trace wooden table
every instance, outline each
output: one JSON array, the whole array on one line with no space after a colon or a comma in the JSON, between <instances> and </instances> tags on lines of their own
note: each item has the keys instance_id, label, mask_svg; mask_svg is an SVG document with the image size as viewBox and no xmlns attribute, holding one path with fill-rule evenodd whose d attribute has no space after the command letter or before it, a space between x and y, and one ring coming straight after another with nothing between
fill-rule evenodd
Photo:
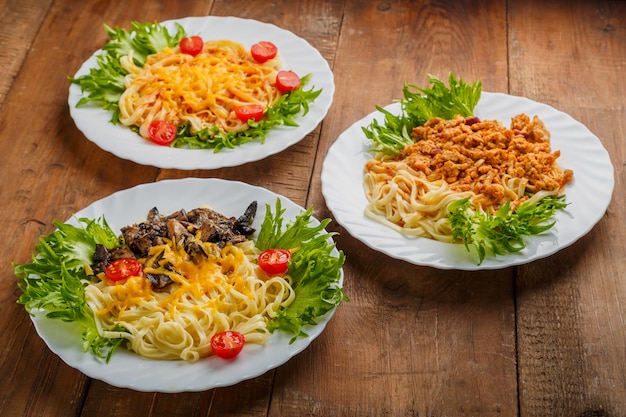
<instances>
[{"instance_id":1,"label":"wooden table","mask_svg":"<svg viewBox=\"0 0 626 417\"><path fill-rule=\"evenodd\" d=\"M0 415L5 416L399 416L533 416L602 417L626 416L626 268L624 175L626 122L626 1L541 1L537 0L423 1L279 0L275 1L213 0L171 2L71 0L0 1L0 152L2 156L0 276ZM372 251L333 222L338 247L346 253L345 290L351 301L341 305L323 334L303 352L279 368L233 386L192 393L156 394L117 388L87 377L61 362L38 337L24 308L16 303L19 293L11 262L27 262L40 235L53 231L54 219L66 219L81 208L116 191L144 183L191 176L239 180L270 189L305 207L313 206L318 219L331 216L321 193L320 173L325 154L341 132L375 108L400 97L403 81L425 86L426 72L445 77L451 71L467 80L482 80L484 90L524 96L553 106L580 121L596 134L612 157L616 183L612 201L601 221L578 242L550 257L523 266L476 272L467 272L418 267ZM193 171L160 169L119 159L92 144L77 130L67 110L68 77L107 39L101 25L128 27L131 21L158 21L195 15L238 16L273 23L308 40L328 60L337 84L334 102L325 120L299 144L266 159L233 168Z\"/></svg>"}]
</instances>

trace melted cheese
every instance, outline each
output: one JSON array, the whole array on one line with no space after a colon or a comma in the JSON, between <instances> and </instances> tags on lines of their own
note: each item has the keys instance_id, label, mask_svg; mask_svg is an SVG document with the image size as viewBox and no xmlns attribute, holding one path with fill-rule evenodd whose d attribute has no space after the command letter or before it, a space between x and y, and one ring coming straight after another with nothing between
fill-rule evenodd
<instances>
[{"instance_id":1,"label":"melted cheese","mask_svg":"<svg viewBox=\"0 0 626 417\"><path fill-rule=\"evenodd\" d=\"M122 66L130 72L126 79L126 89L120 100L120 122L127 126L139 126L140 135L148 138L147 127L153 120L164 120L178 125L190 121L193 133L207 126L216 126L223 131L240 130L247 128L247 124L239 120L234 113L235 108L248 104L259 104L266 108L272 105L281 94L275 87L275 78L278 63L275 59L262 64L255 61L243 46L235 42L223 40L205 42L202 52L195 57L182 53L177 49L166 48L156 54L149 56L143 68L139 68L132 62L132 53L121 59Z\"/></svg>"}]
</instances>

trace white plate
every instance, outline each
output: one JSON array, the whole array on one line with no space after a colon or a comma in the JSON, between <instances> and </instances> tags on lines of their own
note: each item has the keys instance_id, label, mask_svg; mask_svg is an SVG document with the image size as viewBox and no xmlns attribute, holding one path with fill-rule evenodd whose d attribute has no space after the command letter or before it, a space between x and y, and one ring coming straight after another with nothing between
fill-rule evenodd
<instances>
[{"instance_id":1,"label":"white plate","mask_svg":"<svg viewBox=\"0 0 626 417\"><path fill-rule=\"evenodd\" d=\"M373 119L384 122L380 112L373 112L344 131L330 148L324 163L321 177L323 195L336 220L352 235L374 249L395 258L415 264L444 269L474 270L503 268L526 263L548 256L570 245L590 231L603 215L610 202L614 186L613 168L608 154L598 138L583 125L570 116L547 105L524 98L498 93L483 93L474 113L482 119L496 119L509 127L511 118L518 114L538 115L551 133L551 145L553 150L561 150L559 165L574 170L574 180L565 189L567 208L556 215L557 222L551 230L543 234L526 239L527 247L519 253L494 257L488 255L481 265L477 265L476 253L468 253L462 244L448 244L425 238L415 238L407 237L365 216L364 211L367 201L363 187L364 165L371 155L368 151L372 142L363 135L362 127L369 125ZM401 109L397 102L385 108L398 115Z\"/></svg>"},{"instance_id":2,"label":"white plate","mask_svg":"<svg viewBox=\"0 0 626 417\"><path fill-rule=\"evenodd\" d=\"M299 127L278 126L267 133L265 143L258 139L232 149L224 149L217 153L210 149L205 150L173 148L155 145L123 126L110 123L111 113L91 104L76 109L76 104L82 96L80 85L70 84L68 101L70 114L79 130L91 141L101 148L121 158L156 167L188 170L199 169L214 169L239 165L258 160L277 153L300 141L323 120L332 102L335 88L332 72L327 62L315 48L306 41L290 32L271 24L240 18L207 16L209 17L191 17L167 21L162 23L172 34L176 23L182 24L188 35L201 35L205 40L224 39L235 41L248 48L253 44L262 40L271 41L278 47L282 68L292 70L301 76L313 74L305 88L323 89L321 93L311 105L308 113L295 119ZM95 55L102 52L97 50L77 71L75 78L88 73L89 69L97 65Z\"/></svg>"},{"instance_id":3,"label":"white plate","mask_svg":"<svg viewBox=\"0 0 626 417\"><path fill-rule=\"evenodd\" d=\"M32 318L36 330L51 350L70 366L79 370L89 377L101 380L118 387L129 388L140 391L165 392L201 391L217 387L231 385L260 375L282 364L306 348L323 330L334 313L333 309L318 321L317 325L303 328L308 337L301 337L289 345L290 334L279 331L272 333L264 346L249 344L234 361L226 361L216 357L205 358L195 362L155 360L147 359L124 349L116 350L108 364L95 358L91 353L82 351L81 329L74 324L45 318L41 311ZM265 216L267 203L274 211L276 199L280 197L286 224L304 209L288 199L262 188L243 183L216 179L187 178L180 180L170 180L141 185L115 193L92 204L74 215L67 223L77 224L75 219L81 217L94 218L104 215L109 225L115 230L144 218L152 207L156 206L161 213L171 213L183 208L187 210L206 205L227 216L240 216L253 200L258 201L258 209L253 226L258 230ZM342 271L340 283L344 280ZM339 256L335 248L334 255ZM315 224L320 223L312 219Z\"/></svg>"}]
</instances>

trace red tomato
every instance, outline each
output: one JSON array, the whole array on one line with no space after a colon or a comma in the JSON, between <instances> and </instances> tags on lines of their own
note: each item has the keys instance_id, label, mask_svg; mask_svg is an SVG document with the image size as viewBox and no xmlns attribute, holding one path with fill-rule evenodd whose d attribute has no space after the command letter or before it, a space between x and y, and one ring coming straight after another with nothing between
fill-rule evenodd
<instances>
[{"instance_id":1,"label":"red tomato","mask_svg":"<svg viewBox=\"0 0 626 417\"><path fill-rule=\"evenodd\" d=\"M276 57L277 53L277 47L272 43L268 41L262 41L252 45L250 53L251 52L252 57L258 62L263 63L267 61Z\"/></svg>"},{"instance_id":2,"label":"red tomato","mask_svg":"<svg viewBox=\"0 0 626 417\"><path fill-rule=\"evenodd\" d=\"M203 39L199 36L192 36L190 37L186 37L181 40L179 44L180 49L182 53L188 54L194 56L198 55L202 51L204 44Z\"/></svg>"},{"instance_id":3,"label":"red tomato","mask_svg":"<svg viewBox=\"0 0 626 417\"><path fill-rule=\"evenodd\" d=\"M214 353L219 357L225 359L231 359L238 355L244 347L245 339L244 335L236 331L229 330L215 334L211 339L211 347Z\"/></svg>"},{"instance_id":4,"label":"red tomato","mask_svg":"<svg viewBox=\"0 0 626 417\"><path fill-rule=\"evenodd\" d=\"M288 269L288 264L291 258L291 253L289 250L281 249L267 249L258 256L258 264L264 272L272 275L285 273Z\"/></svg>"},{"instance_id":5,"label":"red tomato","mask_svg":"<svg viewBox=\"0 0 626 417\"><path fill-rule=\"evenodd\" d=\"M176 137L177 131L176 126L171 123L164 121L156 120L151 122L148 128L148 133L150 140L159 145L168 145L172 143Z\"/></svg>"},{"instance_id":6,"label":"red tomato","mask_svg":"<svg viewBox=\"0 0 626 417\"><path fill-rule=\"evenodd\" d=\"M282 70L284 71L279 71L276 77L276 86L279 91L283 93L295 90L299 87L301 82L300 78L295 72L290 71Z\"/></svg>"},{"instance_id":7,"label":"red tomato","mask_svg":"<svg viewBox=\"0 0 626 417\"><path fill-rule=\"evenodd\" d=\"M246 123L249 119L253 119L258 122L264 114L264 108L259 104L248 104L235 108L235 113L239 120Z\"/></svg>"},{"instance_id":8,"label":"red tomato","mask_svg":"<svg viewBox=\"0 0 626 417\"><path fill-rule=\"evenodd\" d=\"M106 266L105 270L105 274L107 278L113 281L117 281L125 279L131 277L140 275L142 271L142 267L141 263L137 260L133 258L121 258L113 261Z\"/></svg>"}]
</instances>

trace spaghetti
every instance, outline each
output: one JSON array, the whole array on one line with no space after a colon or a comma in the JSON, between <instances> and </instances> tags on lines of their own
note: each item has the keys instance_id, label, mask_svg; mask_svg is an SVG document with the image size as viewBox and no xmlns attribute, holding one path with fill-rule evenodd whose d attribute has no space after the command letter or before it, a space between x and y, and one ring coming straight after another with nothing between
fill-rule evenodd
<instances>
[{"instance_id":1,"label":"spaghetti","mask_svg":"<svg viewBox=\"0 0 626 417\"><path fill-rule=\"evenodd\" d=\"M421 236L447 242L452 242L452 233L448 217L447 207L453 201L469 197L475 206L485 211L493 212L508 201L513 209L530 198L539 199L547 195L558 195L573 178L572 170L562 170L557 162L560 152L550 150L550 134L541 120L536 116L531 119L524 113L512 118L510 129L495 120L481 121L476 117L466 118L459 116L451 120L434 118L411 131L416 143L407 146L395 157L378 154L365 165L364 186L368 202L365 212L367 216L383 223L405 235Z\"/></svg>"},{"instance_id":2,"label":"spaghetti","mask_svg":"<svg viewBox=\"0 0 626 417\"><path fill-rule=\"evenodd\" d=\"M227 39L204 42L203 50L196 56L182 53L179 48L166 48L148 57L143 67L134 65L132 51L121 59L121 65L129 73L125 78L125 90L119 101L119 122L126 126L138 126L141 137L148 138L148 127L152 121L161 120L169 122L177 126L189 122L192 134L205 128L215 126L223 132L247 130L247 123L238 119L235 113L235 108L249 104L259 104L265 109L273 104L280 95L275 85L278 61L274 59L261 64L255 61L243 46Z\"/></svg>"}]
</instances>

